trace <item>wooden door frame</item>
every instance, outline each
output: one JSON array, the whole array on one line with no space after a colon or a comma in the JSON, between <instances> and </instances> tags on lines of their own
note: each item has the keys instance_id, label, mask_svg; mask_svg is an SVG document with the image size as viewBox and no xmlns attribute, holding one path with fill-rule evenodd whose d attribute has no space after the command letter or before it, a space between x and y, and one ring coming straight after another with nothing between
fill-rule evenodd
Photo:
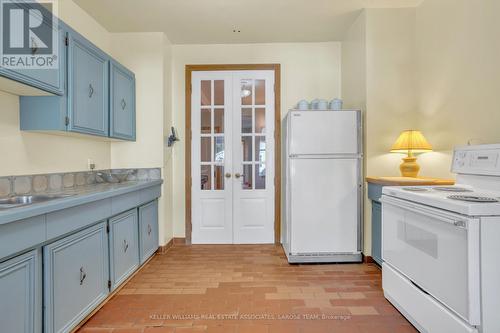
<instances>
[{"instance_id":1,"label":"wooden door frame","mask_svg":"<svg viewBox=\"0 0 500 333\"><path fill-rule=\"evenodd\" d=\"M275 178L274 184L275 188L274 198L275 202L275 223L274 227L275 235L275 243L280 243L281 229L281 128L281 68L280 64L216 64L212 65L185 65L185 142L185 222L186 244L191 244L192 228L192 216L191 212L192 206L191 180L192 182L191 171L192 164L191 155L192 134L191 129L191 115L192 73L198 71L241 71L264 70L270 70L274 71L274 77L275 85L274 89L275 97L275 133L274 137L275 141L275 168L274 172Z\"/></svg>"}]
</instances>

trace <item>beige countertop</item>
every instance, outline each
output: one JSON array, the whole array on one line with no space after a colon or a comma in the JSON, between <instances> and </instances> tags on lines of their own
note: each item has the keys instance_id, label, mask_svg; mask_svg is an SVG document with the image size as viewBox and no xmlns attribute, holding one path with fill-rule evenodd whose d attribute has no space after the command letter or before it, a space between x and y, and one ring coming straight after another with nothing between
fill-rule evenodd
<instances>
[{"instance_id":1,"label":"beige countertop","mask_svg":"<svg viewBox=\"0 0 500 333\"><path fill-rule=\"evenodd\" d=\"M365 178L367 182L370 183L387 186L396 186L419 185L454 185L456 180L450 179L429 178L423 177L414 178L408 177L377 177L369 176Z\"/></svg>"}]
</instances>

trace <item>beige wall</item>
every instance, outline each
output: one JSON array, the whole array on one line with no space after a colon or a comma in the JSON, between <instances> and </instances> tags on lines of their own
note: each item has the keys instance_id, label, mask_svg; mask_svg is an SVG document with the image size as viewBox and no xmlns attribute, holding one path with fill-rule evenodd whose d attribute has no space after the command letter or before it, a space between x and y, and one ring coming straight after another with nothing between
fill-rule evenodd
<instances>
[{"instance_id":1,"label":"beige wall","mask_svg":"<svg viewBox=\"0 0 500 333\"><path fill-rule=\"evenodd\" d=\"M164 84L163 33L121 33L112 35L112 55L121 63L134 72L136 79L136 131L137 135L136 142L111 142L111 167L116 168L141 167L163 167L163 133L164 93Z\"/></svg>"},{"instance_id":2,"label":"beige wall","mask_svg":"<svg viewBox=\"0 0 500 333\"><path fill-rule=\"evenodd\" d=\"M168 101L165 94L165 45L168 41L163 33L117 33L110 36L110 53L121 63L134 72L136 80L136 142L112 142L110 151L111 157L111 168L157 167L162 169L163 178L166 179L164 164L164 115ZM162 187L162 196L159 201L159 224L160 244L166 244L171 238L171 225L165 214L170 211L171 191L167 191L166 182Z\"/></svg>"},{"instance_id":3,"label":"beige wall","mask_svg":"<svg viewBox=\"0 0 500 333\"><path fill-rule=\"evenodd\" d=\"M366 55L366 12L363 10L347 32L342 42L341 65L342 73L341 86L343 99L345 108L361 108L364 112L366 108Z\"/></svg>"},{"instance_id":4,"label":"beige wall","mask_svg":"<svg viewBox=\"0 0 500 333\"><path fill-rule=\"evenodd\" d=\"M0 92L0 153L2 157L0 165L0 176L39 173L75 171L85 170L87 166L87 159L92 158L96 164L97 168L109 168L111 164L110 151L110 143L96 139L61 136L23 132L19 131L19 97L2 92ZM58 14L66 22L73 26L85 36L105 50L109 51L109 33L104 29L92 18L70 0L59 0Z\"/></svg>"},{"instance_id":5,"label":"beige wall","mask_svg":"<svg viewBox=\"0 0 500 333\"><path fill-rule=\"evenodd\" d=\"M59 0L58 16L72 27L134 72L136 76L137 142L108 142L88 136L77 137L23 132L19 131L19 97L0 92L0 156L5 157L0 164L0 176L8 175L76 171L87 170L87 158L95 161L97 169L137 167L161 167L164 178L167 169L171 173L172 167L165 168L163 139L164 133L164 113L169 113L171 108L167 107L165 82L170 76L164 65L170 62L167 50L170 43L163 33L128 33L112 34L107 31L85 12L70 0ZM163 188L159 207L160 213L160 244L166 244L172 237L172 224L171 214L166 216L164 211L171 212L172 191L170 179Z\"/></svg>"},{"instance_id":6,"label":"beige wall","mask_svg":"<svg viewBox=\"0 0 500 333\"><path fill-rule=\"evenodd\" d=\"M422 155L419 159L423 174L442 177L450 176L451 151L454 145L466 144L470 139L472 143L500 143L500 115L499 106L500 78L500 21L497 16L500 11L500 0L425 0L417 9L416 30L418 55L419 91L418 101L419 125L434 148L434 152Z\"/></svg>"},{"instance_id":7,"label":"beige wall","mask_svg":"<svg viewBox=\"0 0 500 333\"><path fill-rule=\"evenodd\" d=\"M454 177L450 172L451 152L454 146L469 143L500 143L498 101L498 90L500 86L500 40L498 36L500 25L496 14L500 11L500 2L495 0L425 0L419 7L404 9L368 9L350 29L343 44L342 87L347 106L363 105L363 90L366 89L366 174L371 175L397 175L400 155L387 153L400 130L408 128L420 129L434 147L434 152L420 155L421 176ZM365 204L365 254L371 254L370 204ZM361 79L352 77L358 75L363 58L351 54L362 50L364 33L366 54L366 88ZM365 29L359 21L364 19Z\"/></svg>"},{"instance_id":8,"label":"beige wall","mask_svg":"<svg viewBox=\"0 0 500 333\"><path fill-rule=\"evenodd\" d=\"M184 69L186 64L213 64L280 63L282 67L282 115L297 102L302 99L324 98L329 99L340 96L340 43L336 42L323 43L240 44L222 45L173 45L173 52L173 117L173 122L180 134L181 140L173 150L173 192L174 196L173 209L174 233L175 237L185 237L185 211L184 170L185 116Z\"/></svg>"},{"instance_id":9,"label":"beige wall","mask_svg":"<svg viewBox=\"0 0 500 333\"><path fill-rule=\"evenodd\" d=\"M343 43L342 81L343 93L347 106L365 108L365 174L370 175L395 176L399 174L400 159L403 155L389 153L390 148L401 130L415 127L417 123L415 56L415 8L404 9L368 9L363 12L348 32ZM366 255L371 255L371 206L367 200L365 206L364 251Z\"/></svg>"},{"instance_id":10,"label":"beige wall","mask_svg":"<svg viewBox=\"0 0 500 333\"><path fill-rule=\"evenodd\" d=\"M174 200L173 187L174 182L173 167L173 147L168 147L164 143L164 167L163 171L164 179L164 200L165 204L164 223L164 239L167 241L173 237L173 204ZM172 112L173 108L172 95L173 84L172 79L172 68L173 64L172 53L172 45L168 39L164 36L164 97L165 101L164 106L164 138L167 139L171 132L171 127L173 124L173 117Z\"/></svg>"}]
</instances>

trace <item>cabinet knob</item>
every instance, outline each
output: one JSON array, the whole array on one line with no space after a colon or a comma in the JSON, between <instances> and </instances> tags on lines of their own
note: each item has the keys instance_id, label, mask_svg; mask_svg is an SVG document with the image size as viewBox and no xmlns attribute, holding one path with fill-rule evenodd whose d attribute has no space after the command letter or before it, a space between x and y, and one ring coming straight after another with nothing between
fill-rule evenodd
<instances>
[{"instance_id":1,"label":"cabinet knob","mask_svg":"<svg viewBox=\"0 0 500 333\"><path fill-rule=\"evenodd\" d=\"M33 46L32 46L31 50L33 56L34 55L37 53L38 49L38 47L34 38L32 37L31 36L31 41Z\"/></svg>"},{"instance_id":2,"label":"cabinet knob","mask_svg":"<svg viewBox=\"0 0 500 333\"><path fill-rule=\"evenodd\" d=\"M126 253L128 249L129 245L127 241L125 239L124 242L124 252Z\"/></svg>"},{"instance_id":3,"label":"cabinet knob","mask_svg":"<svg viewBox=\"0 0 500 333\"><path fill-rule=\"evenodd\" d=\"M235 173L235 178L239 179L241 176L241 174L239 173Z\"/></svg>"},{"instance_id":4,"label":"cabinet knob","mask_svg":"<svg viewBox=\"0 0 500 333\"><path fill-rule=\"evenodd\" d=\"M93 98L92 97L94 93L94 89L92 85L93 84L89 84L89 98Z\"/></svg>"},{"instance_id":5,"label":"cabinet knob","mask_svg":"<svg viewBox=\"0 0 500 333\"><path fill-rule=\"evenodd\" d=\"M86 274L83 267L81 267L80 270L80 285L83 285L83 283L86 278Z\"/></svg>"},{"instance_id":6,"label":"cabinet knob","mask_svg":"<svg viewBox=\"0 0 500 333\"><path fill-rule=\"evenodd\" d=\"M231 178L231 173L226 173L225 176L227 178Z\"/></svg>"},{"instance_id":7,"label":"cabinet knob","mask_svg":"<svg viewBox=\"0 0 500 333\"><path fill-rule=\"evenodd\" d=\"M121 106L122 110L125 110L127 104L126 103L124 99L122 98L121 102Z\"/></svg>"}]
</instances>

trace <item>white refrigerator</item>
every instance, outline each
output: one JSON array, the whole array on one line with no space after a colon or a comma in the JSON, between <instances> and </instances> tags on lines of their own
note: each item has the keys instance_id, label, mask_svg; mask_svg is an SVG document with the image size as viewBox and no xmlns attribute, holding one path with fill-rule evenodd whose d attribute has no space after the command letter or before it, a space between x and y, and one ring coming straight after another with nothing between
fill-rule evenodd
<instances>
[{"instance_id":1,"label":"white refrigerator","mask_svg":"<svg viewBox=\"0 0 500 333\"><path fill-rule=\"evenodd\" d=\"M282 243L288 259L290 263L313 262L360 262L362 258L361 250L362 242L363 180L362 115L360 110L324 111L299 111L291 110L283 122L283 174L286 179L283 186Z\"/></svg>"}]
</instances>

